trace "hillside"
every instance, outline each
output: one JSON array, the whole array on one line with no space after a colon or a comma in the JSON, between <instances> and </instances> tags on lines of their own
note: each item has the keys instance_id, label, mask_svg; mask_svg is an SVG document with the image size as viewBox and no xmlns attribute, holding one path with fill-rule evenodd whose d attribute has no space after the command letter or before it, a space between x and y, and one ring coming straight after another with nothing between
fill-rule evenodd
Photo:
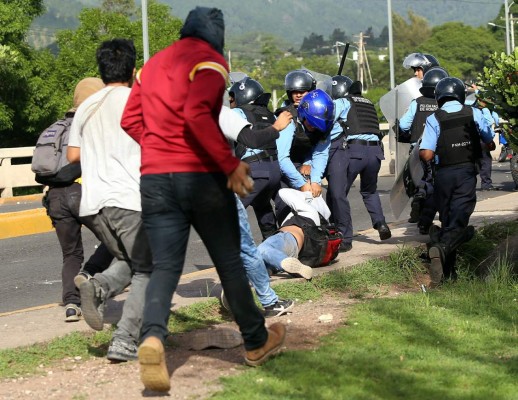
<instances>
[{"instance_id":1,"label":"hillside","mask_svg":"<svg viewBox=\"0 0 518 400\"><path fill-rule=\"evenodd\" d=\"M379 35L383 27L387 25L387 0L328 0L308 1L286 0L199 0L195 2L182 0L161 0L161 2L171 6L173 14L184 19L190 9L197 5L217 7L224 11L228 37L234 37L253 32L266 32L284 39L295 47L300 47L304 37L314 33L328 37L335 28L339 28L351 37L371 27L375 35ZM483 25L496 16L502 5L502 0L392 0L392 11L406 17L408 9L425 17L432 26L451 21L458 21L475 26ZM47 37L57 29L68 28L78 23L76 17L81 7L101 4L101 0L67 0L67 7L64 9L62 0L45 0L49 12L35 21L32 33L37 37L39 32L44 32Z\"/></svg>"}]
</instances>

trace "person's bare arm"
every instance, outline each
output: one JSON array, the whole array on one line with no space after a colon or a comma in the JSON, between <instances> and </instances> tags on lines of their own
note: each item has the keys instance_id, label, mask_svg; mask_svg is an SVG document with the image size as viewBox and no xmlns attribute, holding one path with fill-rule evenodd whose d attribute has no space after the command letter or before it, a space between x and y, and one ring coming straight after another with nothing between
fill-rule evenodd
<instances>
[{"instance_id":1,"label":"person's bare arm","mask_svg":"<svg viewBox=\"0 0 518 400\"><path fill-rule=\"evenodd\" d=\"M80 148L78 147L67 146L67 158L70 163L79 163L80 161Z\"/></svg>"}]
</instances>

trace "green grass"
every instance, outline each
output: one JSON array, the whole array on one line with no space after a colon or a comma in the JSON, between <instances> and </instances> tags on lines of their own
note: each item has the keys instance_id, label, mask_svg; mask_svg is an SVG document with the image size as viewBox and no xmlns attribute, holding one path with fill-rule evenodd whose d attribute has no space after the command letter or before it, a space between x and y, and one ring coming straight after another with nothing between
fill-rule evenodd
<instances>
[{"instance_id":1,"label":"green grass","mask_svg":"<svg viewBox=\"0 0 518 400\"><path fill-rule=\"evenodd\" d=\"M445 400L456 399L518 399L518 279L515 266L503 253L480 275L480 263L487 259L492 250L510 234L518 234L518 221L486 226L477 233L474 239L459 250L459 281L447 283L437 290L424 293L418 290L417 277L426 272L419 257L422 250L405 247L383 259L321 275L308 282L289 282L275 285L278 296L302 301L317 300L325 295L342 296L364 299L347 310L347 319L343 326L323 339L319 348L309 351L286 351L262 367L248 370L239 375L223 379L223 390L213 395L215 399L437 399ZM15 377L42 372L42 368L67 357L104 357L111 334L110 329L93 335L75 333L43 345L0 351L0 378ZM174 311L169 322L169 330L174 333L183 332L230 320L229 315L221 310L217 299L211 299ZM395 298L385 296L393 289L411 289Z\"/></svg>"}]
</instances>

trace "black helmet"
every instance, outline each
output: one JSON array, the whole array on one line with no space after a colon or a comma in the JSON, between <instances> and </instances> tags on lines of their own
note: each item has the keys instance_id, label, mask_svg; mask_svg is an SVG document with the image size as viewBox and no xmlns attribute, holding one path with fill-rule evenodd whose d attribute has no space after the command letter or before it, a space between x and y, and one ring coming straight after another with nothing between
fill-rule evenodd
<instances>
[{"instance_id":1,"label":"black helmet","mask_svg":"<svg viewBox=\"0 0 518 400\"><path fill-rule=\"evenodd\" d=\"M341 75L337 75L332 77L332 81L331 96L334 99L343 98L348 94L350 86L354 82L349 77Z\"/></svg>"},{"instance_id":2,"label":"black helmet","mask_svg":"<svg viewBox=\"0 0 518 400\"><path fill-rule=\"evenodd\" d=\"M419 90L424 96L434 98L434 91L437 84L440 80L444 78L450 76L445 69L441 67L431 67L424 75L422 81L422 86Z\"/></svg>"},{"instance_id":3,"label":"black helmet","mask_svg":"<svg viewBox=\"0 0 518 400\"><path fill-rule=\"evenodd\" d=\"M255 80L249 77L247 77L242 80L235 83L230 87L229 91L229 95L234 98L235 102L238 107L243 105L252 103L260 97L264 92L264 90L261 84Z\"/></svg>"},{"instance_id":4,"label":"black helmet","mask_svg":"<svg viewBox=\"0 0 518 400\"><path fill-rule=\"evenodd\" d=\"M439 104L444 103L439 101L442 99L450 98L458 100L462 104L464 104L466 95L465 85L459 78L451 77L447 77L440 80L437 84L435 88L435 98Z\"/></svg>"},{"instance_id":5,"label":"black helmet","mask_svg":"<svg viewBox=\"0 0 518 400\"><path fill-rule=\"evenodd\" d=\"M417 53L412 53L407 56L403 62L403 67L407 69L412 68L422 68L424 74L431 68L435 66L439 66L439 63L435 57L429 54Z\"/></svg>"},{"instance_id":6,"label":"black helmet","mask_svg":"<svg viewBox=\"0 0 518 400\"><path fill-rule=\"evenodd\" d=\"M302 91L300 92L315 90L316 88L316 81L309 71L305 70L295 70L288 73L285 78L285 89L289 99L290 93L292 91Z\"/></svg>"}]
</instances>

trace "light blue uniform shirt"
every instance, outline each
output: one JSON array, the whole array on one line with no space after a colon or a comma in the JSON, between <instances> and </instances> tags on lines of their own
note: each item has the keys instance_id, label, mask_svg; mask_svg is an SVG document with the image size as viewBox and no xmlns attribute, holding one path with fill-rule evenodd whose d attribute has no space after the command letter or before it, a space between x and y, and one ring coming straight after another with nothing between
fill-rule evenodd
<instances>
[{"instance_id":1,"label":"light blue uniform shirt","mask_svg":"<svg viewBox=\"0 0 518 400\"><path fill-rule=\"evenodd\" d=\"M399 128L403 131L407 133L410 131L411 127L417 111L417 103L416 99L413 99L404 115L399 119Z\"/></svg>"},{"instance_id":2,"label":"light blue uniform shirt","mask_svg":"<svg viewBox=\"0 0 518 400\"><path fill-rule=\"evenodd\" d=\"M440 134L440 127L434 113L427 118L424 131L419 149L422 150L430 150L434 152L436 151L437 142ZM475 124L483 142L485 143L489 143L494 139L494 134L487 120L485 119L481 110L472 107ZM449 113L457 112L461 110L463 106L461 103L456 100L452 100L445 103L439 108ZM440 162L436 154L435 159L436 163Z\"/></svg>"},{"instance_id":3,"label":"light blue uniform shirt","mask_svg":"<svg viewBox=\"0 0 518 400\"><path fill-rule=\"evenodd\" d=\"M341 133L343 131L342 128L338 122L338 120L342 120L347 121L347 117L351 107L349 100L344 98L334 99L335 110L334 125L330 135L331 139L332 140L338 137ZM360 133L362 134L351 135L347 136L347 140L358 139L369 141L379 141L378 135L367 133Z\"/></svg>"},{"instance_id":4,"label":"light blue uniform shirt","mask_svg":"<svg viewBox=\"0 0 518 400\"><path fill-rule=\"evenodd\" d=\"M287 178L291 187L299 189L307 182L301 173L297 170L290 158L290 151L295 134L295 123L293 120L285 129L280 132L280 136L277 140L278 158L282 174ZM310 176L311 182L320 184L327 164L330 144L330 134L326 139L317 143L314 147L309 158L304 163L308 160L311 167L311 172Z\"/></svg>"}]
</instances>

